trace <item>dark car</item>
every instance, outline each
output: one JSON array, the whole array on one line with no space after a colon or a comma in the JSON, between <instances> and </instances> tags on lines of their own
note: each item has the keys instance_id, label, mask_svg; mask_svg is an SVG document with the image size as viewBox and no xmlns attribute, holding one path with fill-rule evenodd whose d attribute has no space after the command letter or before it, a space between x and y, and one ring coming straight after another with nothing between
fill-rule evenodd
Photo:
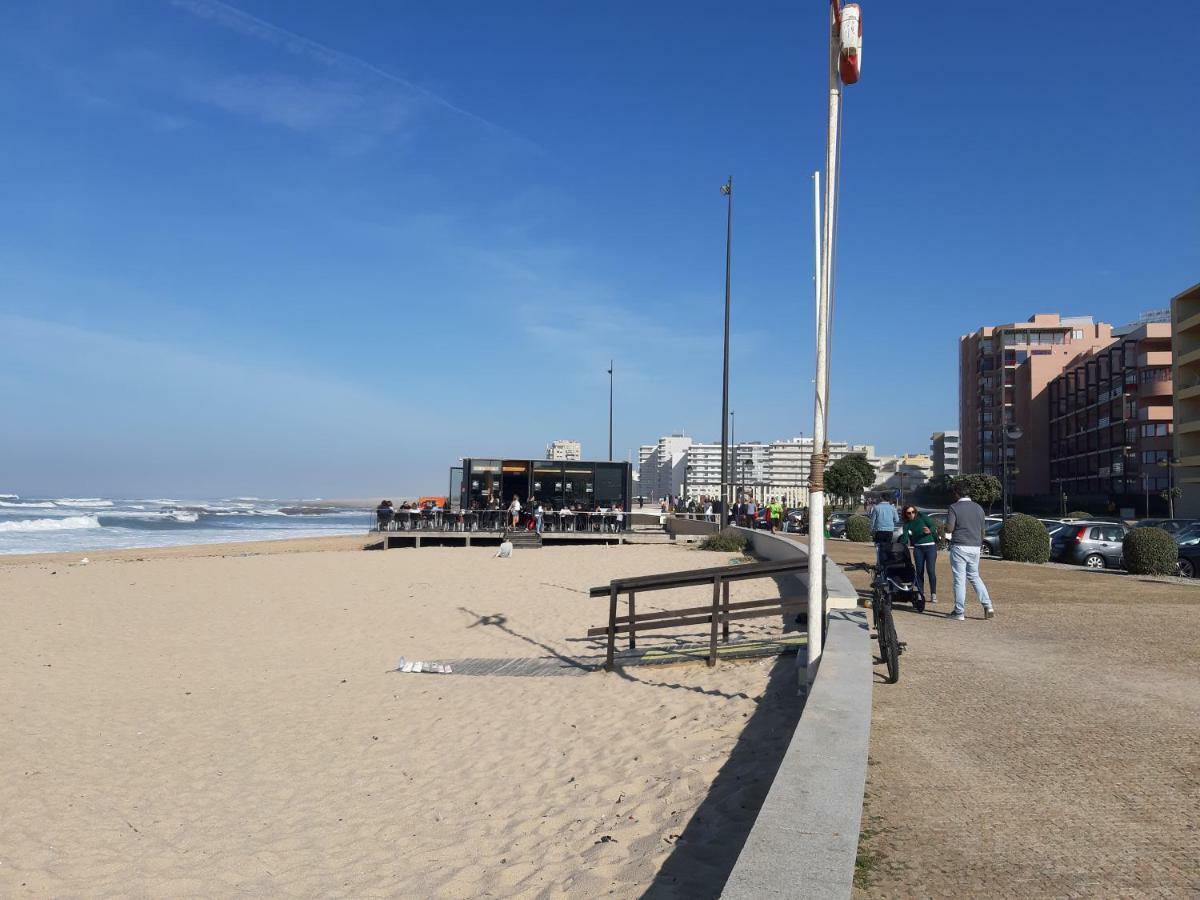
<instances>
[{"instance_id":1,"label":"dark car","mask_svg":"<svg viewBox=\"0 0 1200 900\"><path fill-rule=\"evenodd\" d=\"M1184 531L1188 530L1197 524L1197 520L1176 518L1174 519L1142 519L1134 524L1133 528L1156 527L1166 531L1174 536Z\"/></svg>"},{"instance_id":2,"label":"dark car","mask_svg":"<svg viewBox=\"0 0 1200 900\"><path fill-rule=\"evenodd\" d=\"M1173 535L1178 545L1178 556L1177 571L1180 576L1187 577L1196 577L1200 569L1200 526L1192 526Z\"/></svg>"},{"instance_id":3,"label":"dark car","mask_svg":"<svg viewBox=\"0 0 1200 900\"><path fill-rule=\"evenodd\" d=\"M1122 523L1102 521L1075 521L1067 523L1051 539L1051 561L1081 565L1091 568L1118 568L1122 566L1123 539L1130 529Z\"/></svg>"},{"instance_id":4,"label":"dark car","mask_svg":"<svg viewBox=\"0 0 1200 900\"><path fill-rule=\"evenodd\" d=\"M851 514L847 513L834 513L830 520L829 527L829 533L830 537L845 537L846 523Z\"/></svg>"}]
</instances>

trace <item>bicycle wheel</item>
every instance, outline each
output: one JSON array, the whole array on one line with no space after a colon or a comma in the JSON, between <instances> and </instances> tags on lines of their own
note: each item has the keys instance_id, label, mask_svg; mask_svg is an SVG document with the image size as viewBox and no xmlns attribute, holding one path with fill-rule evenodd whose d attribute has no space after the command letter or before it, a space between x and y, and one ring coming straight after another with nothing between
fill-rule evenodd
<instances>
[{"instance_id":1,"label":"bicycle wheel","mask_svg":"<svg viewBox=\"0 0 1200 900\"><path fill-rule=\"evenodd\" d=\"M899 680L899 658L900 654L899 643L890 608L885 608L880 622L879 635L881 654L888 670L887 683L894 684Z\"/></svg>"}]
</instances>

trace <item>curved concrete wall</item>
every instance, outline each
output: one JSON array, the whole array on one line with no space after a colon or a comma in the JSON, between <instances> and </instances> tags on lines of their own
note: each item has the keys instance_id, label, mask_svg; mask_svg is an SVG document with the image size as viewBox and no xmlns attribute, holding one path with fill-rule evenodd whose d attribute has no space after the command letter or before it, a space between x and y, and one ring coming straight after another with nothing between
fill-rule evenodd
<instances>
[{"instance_id":1,"label":"curved concrete wall","mask_svg":"<svg viewBox=\"0 0 1200 900\"><path fill-rule=\"evenodd\" d=\"M791 558L798 555L807 556L809 548L786 534L773 534L767 531L737 527L737 531L745 536L754 555L761 559L771 561ZM858 594L848 578L837 564L826 557L825 577L827 609L854 609L858 607ZM807 592L807 575L797 575L803 584L804 591Z\"/></svg>"},{"instance_id":2,"label":"curved concrete wall","mask_svg":"<svg viewBox=\"0 0 1200 900\"><path fill-rule=\"evenodd\" d=\"M861 825L871 718L872 672L871 644L865 612L838 610L831 613L828 634L821 662L798 724L767 797L722 892L722 900L762 900L766 898L850 898Z\"/></svg>"}]
</instances>

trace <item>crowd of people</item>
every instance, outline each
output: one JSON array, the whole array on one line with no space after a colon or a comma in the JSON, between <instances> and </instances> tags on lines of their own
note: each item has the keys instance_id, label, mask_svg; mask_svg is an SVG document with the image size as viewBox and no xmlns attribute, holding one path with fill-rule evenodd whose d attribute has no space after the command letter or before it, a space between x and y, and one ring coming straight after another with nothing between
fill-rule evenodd
<instances>
[{"instance_id":1,"label":"crowd of people","mask_svg":"<svg viewBox=\"0 0 1200 900\"><path fill-rule=\"evenodd\" d=\"M774 531L801 531L801 518L790 516L781 498L771 497L761 504L751 495L746 494L739 497L730 507L730 522L740 526ZM703 496L687 499L671 496L660 501L660 512L664 514L673 513L715 523L720 515L721 502L719 498Z\"/></svg>"},{"instance_id":2,"label":"crowd of people","mask_svg":"<svg viewBox=\"0 0 1200 900\"><path fill-rule=\"evenodd\" d=\"M377 529L383 531L441 527L445 529L478 530L502 529L544 532L547 525L556 530L622 531L625 527L625 513L620 503L607 507L595 507L581 503L546 504L536 497L523 502L519 495L514 495L507 507L502 507L498 498L494 495L484 500L475 500L468 509L455 510L431 501L420 503L404 502L397 508L391 500L382 500L375 510Z\"/></svg>"}]
</instances>

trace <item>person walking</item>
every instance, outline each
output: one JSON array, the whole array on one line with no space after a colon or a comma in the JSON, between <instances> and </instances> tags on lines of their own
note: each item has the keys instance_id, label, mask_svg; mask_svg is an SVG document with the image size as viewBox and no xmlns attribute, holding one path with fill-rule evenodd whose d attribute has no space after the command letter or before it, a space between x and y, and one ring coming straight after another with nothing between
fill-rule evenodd
<instances>
[{"instance_id":1,"label":"person walking","mask_svg":"<svg viewBox=\"0 0 1200 900\"><path fill-rule=\"evenodd\" d=\"M519 523L522 507L518 496L514 495L511 503L509 509L512 529L516 529Z\"/></svg>"},{"instance_id":2,"label":"person walking","mask_svg":"<svg viewBox=\"0 0 1200 900\"><path fill-rule=\"evenodd\" d=\"M917 589L923 593L926 570L928 575L930 603L937 604L936 590L937 586L936 573L937 543L936 524L926 515L910 504L902 510L902 529L901 542L912 547L916 575L915 582Z\"/></svg>"},{"instance_id":3,"label":"person walking","mask_svg":"<svg viewBox=\"0 0 1200 900\"><path fill-rule=\"evenodd\" d=\"M994 617L993 604L979 571L979 563L986 518L984 510L970 498L964 487L956 487L955 495L958 499L948 508L946 531L950 542L950 557L954 595L954 608L949 617L959 621L965 619L966 583L970 581L983 607L985 620Z\"/></svg>"},{"instance_id":4,"label":"person walking","mask_svg":"<svg viewBox=\"0 0 1200 900\"><path fill-rule=\"evenodd\" d=\"M876 548L876 564L881 566L885 547L892 543L894 532L899 524L899 518L895 507L890 501L892 496L885 492L871 510L870 515L870 526Z\"/></svg>"},{"instance_id":5,"label":"person walking","mask_svg":"<svg viewBox=\"0 0 1200 900\"><path fill-rule=\"evenodd\" d=\"M544 508L540 500L535 500L534 508L535 528L537 534L541 535L544 530Z\"/></svg>"},{"instance_id":6,"label":"person walking","mask_svg":"<svg viewBox=\"0 0 1200 900\"><path fill-rule=\"evenodd\" d=\"M780 528L783 512L783 506L776 498L772 497L768 506L768 510L770 523L770 531L774 533Z\"/></svg>"}]
</instances>

